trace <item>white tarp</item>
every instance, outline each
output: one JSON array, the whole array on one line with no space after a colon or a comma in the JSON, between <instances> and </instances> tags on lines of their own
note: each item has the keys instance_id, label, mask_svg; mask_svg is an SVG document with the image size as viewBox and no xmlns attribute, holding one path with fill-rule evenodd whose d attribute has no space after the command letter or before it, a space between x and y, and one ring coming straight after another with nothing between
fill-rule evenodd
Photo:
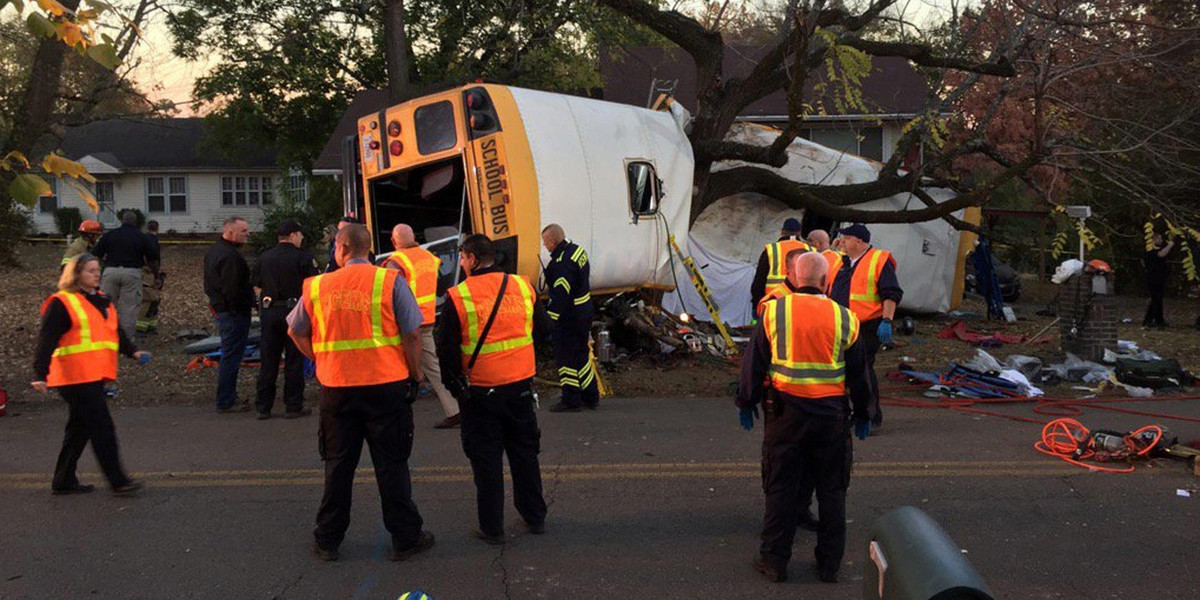
<instances>
[{"instance_id":1,"label":"white tarp","mask_svg":"<svg viewBox=\"0 0 1200 600\"><path fill-rule=\"evenodd\" d=\"M728 324L737 327L749 325L754 317L750 304L750 288L756 266L742 261L727 259L709 251L692 235L688 241L691 255L720 310L722 320ZM701 320L711 322L711 318L699 294L692 284L685 266L676 259L675 267L679 291L665 294L662 303L664 310L675 314L685 311ZM684 299L681 305L680 296Z\"/></svg>"},{"instance_id":2,"label":"white tarp","mask_svg":"<svg viewBox=\"0 0 1200 600\"><path fill-rule=\"evenodd\" d=\"M747 325L752 317L749 290L758 258L765 244L776 240L784 218L803 216L779 202L756 194L740 194L722 199L708 207L693 226L689 237L694 253L703 253L703 262L721 266L704 270L706 283L719 299L724 320L734 326ZM905 292L901 307L918 312L945 312L951 307L960 234L947 223L941 220L915 224L870 224L873 246L890 251L897 261L899 281ZM832 150L803 139L795 139L788 149L789 161L781 168L771 169L796 182L835 185L869 182L876 179L881 165L874 161ZM778 135L778 130L750 124L737 124L727 139L755 145L769 145ZM908 193L855 206L865 210L901 210L921 202ZM684 293L686 310L704 320L709 318L694 288ZM938 201L953 197L948 190L932 189L928 192ZM715 164L712 170L719 171L747 164L732 161ZM680 286L691 288L684 272L680 270Z\"/></svg>"}]
</instances>

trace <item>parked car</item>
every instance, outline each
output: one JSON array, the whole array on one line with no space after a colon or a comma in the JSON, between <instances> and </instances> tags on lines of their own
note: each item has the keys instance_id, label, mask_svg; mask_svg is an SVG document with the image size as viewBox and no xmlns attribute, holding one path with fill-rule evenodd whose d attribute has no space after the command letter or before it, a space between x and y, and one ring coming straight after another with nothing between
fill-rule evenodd
<instances>
[{"instance_id":1,"label":"parked car","mask_svg":"<svg viewBox=\"0 0 1200 600\"><path fill-rule=\"evenodd\" d=\"M1000 287L1002 299L1007 303L1012 303L1018 300L1022 291L1020 277L1016 270L999 259L993 253L992 260ZM973 257L969 255L966 262L965 291L976 294L980 294L975 269Z\"/></svg>"}]
</instances>

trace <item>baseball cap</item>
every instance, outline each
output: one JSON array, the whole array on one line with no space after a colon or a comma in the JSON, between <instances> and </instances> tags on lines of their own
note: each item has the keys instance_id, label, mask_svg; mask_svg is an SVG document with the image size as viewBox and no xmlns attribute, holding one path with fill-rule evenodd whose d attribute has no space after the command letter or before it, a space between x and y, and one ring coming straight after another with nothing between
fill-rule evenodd
<instances>
[{"instance_id":1,"label":"baseball cap","mask_svg":"<svg viewBox=\"0 0 1200 600\"><path fill-rule=\"evenodd\" d=\"M837 231L841 235L852 236L868 243L870 242L871 234L867 227L860 223L856 223Z\"/></svg>"},{"instance_id":2,"label":"baseball cap","mask_svg":"<svg viewBox=\"0 0 1200 600\"><path fill-rule=\"evenodd\" d=\"M782 231L797 232L801 231L801 224L797 219L793 218L788 218L783 222Z\"/></svg>"},{"instance_id":3,"label":"baseball cap","mask_svg":"<svg viewBox=\"0 0 1200 600\"><path fill-rule=\"evenodd\" d=\"M289 235L293 233L302 231L302 229L296 221L291 219L288 219L281 222L277 229L277 235L281 237Z\"/></svg>"}]
</instances>

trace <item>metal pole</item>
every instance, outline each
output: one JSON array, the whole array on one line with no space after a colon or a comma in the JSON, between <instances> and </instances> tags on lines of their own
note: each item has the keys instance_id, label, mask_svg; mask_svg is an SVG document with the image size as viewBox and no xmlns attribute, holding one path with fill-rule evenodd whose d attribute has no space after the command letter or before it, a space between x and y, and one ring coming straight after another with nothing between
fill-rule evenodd
<instances>
[{"instance_id":1,"label":"metal pole","mask_svg":"<svg viewBox=\"0 0 1200 600\"><path fill-rule=\"evenodd\" d=\"M1080 219L1079 222L1079 259L1082 264L1084 262L1085 254L1084 236L1083 232L1085 224L1086 219Z\"/></svg>"}]
</instances>

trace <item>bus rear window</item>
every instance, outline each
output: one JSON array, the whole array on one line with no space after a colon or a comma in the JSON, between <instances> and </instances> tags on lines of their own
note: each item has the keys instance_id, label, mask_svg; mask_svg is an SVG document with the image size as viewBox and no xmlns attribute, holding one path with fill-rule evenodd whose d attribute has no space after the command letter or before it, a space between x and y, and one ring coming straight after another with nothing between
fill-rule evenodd
<instances>
[{"instance_id":1,"label":"bus rear window","mask_svg":"<svg viewBox=\"0 0 1200 600\"><path fill-rule=\"evenodd\" d=\"M423 155L431 154L453 148L457 142L453 104L449 101L443 101L419 107L415 111L414 118L418 152Z\"/></svg>"}]
</instances>

